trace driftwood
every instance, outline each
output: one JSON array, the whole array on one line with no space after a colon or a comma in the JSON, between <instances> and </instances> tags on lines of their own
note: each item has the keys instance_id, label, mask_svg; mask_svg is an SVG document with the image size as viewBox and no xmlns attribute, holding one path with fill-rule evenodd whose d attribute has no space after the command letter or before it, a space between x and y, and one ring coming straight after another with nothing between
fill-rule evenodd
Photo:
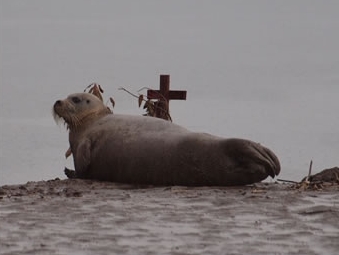
<instances>
[{"instance_id":1,"label":"driftwood","mask_svg":"<svg viewBox=\"0 0 339 255\"><path fill-rule=\"evenodd\" d=\"M322 171L316 174L312 175L310 175L308 179L309 179L310 182L315 182L320 181L325 182L338 183L339 185L339 167L332 167L334 168L325 169Z\"/></svg>"},{"instance_id":2,"label":"driftwood","mask_svg":"<svg viewBox=\"0 0 339 255\"><path fill-rule=\"evenodd\" d=\"M289 183L293 183L293 188L300 190L322 190L324 187L324 185L334 185L339 184L339 167L335 167L327 169L325 169L320 172L316 174L312 175L312 161L311 159L309 168L308 175L305 177L299 182L287 180L279 179L277 180L280 181Z\"/></svg>"}]
</instances>

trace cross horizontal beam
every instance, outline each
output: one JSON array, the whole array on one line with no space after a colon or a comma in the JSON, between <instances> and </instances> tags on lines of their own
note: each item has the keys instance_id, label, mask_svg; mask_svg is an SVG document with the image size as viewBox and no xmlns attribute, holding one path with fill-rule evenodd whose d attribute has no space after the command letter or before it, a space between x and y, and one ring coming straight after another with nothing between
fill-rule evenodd
<instances>
[{"instance_id":1,"label":"cross horizontal beam","mask_svg":"<svg viewBox=\"0 0 339 255\"><path fill-rule=\"evenodd\" d=\"M147 91L147 95L148 99L156 99L165 101L169 102L169 100L186 100L187 95L187 91L175 90L171 91L169 88L170 84L170 76L168 75L160 75L160 90L149 90Z\"/></svg>"}]
</instances>

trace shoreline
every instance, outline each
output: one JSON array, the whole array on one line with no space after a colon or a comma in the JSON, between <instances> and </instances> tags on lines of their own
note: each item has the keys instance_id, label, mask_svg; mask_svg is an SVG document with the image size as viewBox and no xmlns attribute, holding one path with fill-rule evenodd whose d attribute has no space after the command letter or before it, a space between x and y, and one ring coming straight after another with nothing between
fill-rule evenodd
<instances>
[{"instance_id":1,"label":"shoreline","mask_svg":"<svg viewBox=\"0 0 339 255\"><path fill-rule=\"evenodd\" d=\"M325 185L322 190L302 190L293 188L292 184L270 183L262 183L238 187L185 187L181 186L163 187L136 186L87 180L56 180L34 182L18 185L6 185L0 187L0 254L95 254L224 254L335 254L339 247L338 239L339 233L339 184Z\"/></svg>"}]
</instances>

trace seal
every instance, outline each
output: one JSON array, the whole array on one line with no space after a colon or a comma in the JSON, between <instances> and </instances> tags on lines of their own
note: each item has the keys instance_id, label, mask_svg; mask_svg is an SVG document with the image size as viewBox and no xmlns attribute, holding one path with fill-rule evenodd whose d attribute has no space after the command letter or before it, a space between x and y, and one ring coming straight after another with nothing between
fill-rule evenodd
<instances>
[{"instance_id":1,"label":"seal","mask_svg":"<svg viewBox=\"0 0 339 255\"><path fill-rule=\"evenodd\" d=\"M280 173L280 164L276 155L269 149L259 144L249 140L234 138L227 139L204 133L191 132L185 128L167 121L153 117L112 114L102 102L94 95L87 93L70 94L66 99L56 101L53 107L53 113L56 120L63 119L69 128L69 141L74 160L75 171L69 169L65 173L70 178L91 179L124 183L168 186L173 185L196 186L227 186L244 185L262 181L269 176L273 178Z\"/></svg>"}]
</instances>

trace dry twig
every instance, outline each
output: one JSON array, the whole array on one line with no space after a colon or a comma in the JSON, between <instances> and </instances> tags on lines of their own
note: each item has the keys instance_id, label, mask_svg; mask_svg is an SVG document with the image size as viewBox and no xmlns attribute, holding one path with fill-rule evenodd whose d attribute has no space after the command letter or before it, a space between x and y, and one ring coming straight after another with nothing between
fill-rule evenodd
<instances>
[{"instance_id":1,"label":"dry twig","mask_svg":"<svg viewBox=\"0 0 339 255\"><path fill-rule=\"evenodd\" d=\"M134 94L126 89L120 86L119 90L122 90L126 92L134 97L138 99L138 104L140 108L142 104L143 101L144 103L143 109L147 110L146 111L146 115L145 113L144 116L148 116L160 118L171 121L172 123L172 119L169 113L166 109L168 108L168 106L163 104L167 104L167 102L163 96L159 93L155 91L155 92L159 94L159 96L163 98L163 100L158 100L154 101L141 94L139 96ZM149 89L145 87L143 88L138 90L138 92L144 89ZM146 97L147 99L144 98Z\"/></svg>"}]
</instances>

